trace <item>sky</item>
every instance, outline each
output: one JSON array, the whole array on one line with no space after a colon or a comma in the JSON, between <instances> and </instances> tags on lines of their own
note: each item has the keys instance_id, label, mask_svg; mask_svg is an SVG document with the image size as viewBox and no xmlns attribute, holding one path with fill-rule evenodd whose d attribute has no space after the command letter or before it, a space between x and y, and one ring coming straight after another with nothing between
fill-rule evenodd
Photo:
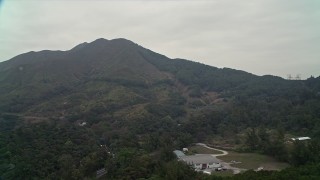
<instances>
[{"instance_id":1,"label":"sky","mask_svg":"<svg viewBox=\"0 0 320 180\"><path fill-rule=\"evenodd\" d=\"M155 0L62 0L0 0L0 62L7 60L19 54L30 51L51 50L67 50L83 42L90 42L99 38L111 39L120 38L125 38L135 42L142 46L172 58L181 58L195 61L217 67L227 67L242 70L259 75L265 75L270 74L286 78L289 73L293 76L300 74L303 79L312 76L320 76L320 0L170 0L161 1Z\"/></svg>"}]
</instances>

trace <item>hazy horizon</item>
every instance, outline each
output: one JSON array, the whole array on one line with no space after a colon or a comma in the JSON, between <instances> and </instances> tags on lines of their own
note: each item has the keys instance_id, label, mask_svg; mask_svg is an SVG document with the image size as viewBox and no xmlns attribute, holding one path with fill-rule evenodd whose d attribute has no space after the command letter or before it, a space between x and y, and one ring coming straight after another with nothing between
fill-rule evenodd
<instances>
[{"instance_id":1,"label":"hazy horizon","mask_svg":"<svg viewBox=\"0 0 320 180\"><path fill-rule=\"evenodd\" d=\"M68 50L80 43L93 41L99 38L111 39L120 38L128 39L144 47L172 58L181 58L195 61L217 67L225 67L242 70L259 75L270 74L286 78L287 74L301 74L302 78L320 75L320 2L315 0L306 1L292 0L282 0L238 1L234 0L216 1L145 1L130 0L118 1L99 0L91 1L84 0L54 1L46 0L42 1L36 0L23 1L4 0L0 1L0 62L29 51L52 50Z\"/></svg>"}]
</instances>

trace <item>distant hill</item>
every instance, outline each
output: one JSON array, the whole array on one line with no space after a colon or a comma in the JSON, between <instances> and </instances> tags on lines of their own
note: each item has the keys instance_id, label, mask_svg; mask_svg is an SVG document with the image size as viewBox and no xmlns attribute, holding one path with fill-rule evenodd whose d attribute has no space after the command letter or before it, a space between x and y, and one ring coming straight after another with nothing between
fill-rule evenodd
<instances>
[{"instance_id":1,"label":"distant hill","mask_svg":"<svg viewBox=\"0 0 320 180\"><path fill-rule=\"evenodd\" d=\"M68 51L49 51L31 52L20 55L0 64L0 95L2 111L19 112L26 110L31 105L54 98L62 93L66 93L75 88L79 91L86 90L85 83L92 82L122 83L125 86L135 85L150 86L159 82L172 81L178 81L186 85L197 85L206 90L220 91L225 91L238 86L249 80L255 79L258 77L242 71L227 69L221 69L185 60L177 59L171 59L144 48L126 39L116 39L112 40L98 39L90 43L84 43L77 46ZM17 104L22 103L17 108L11 106L18 106Z\"/></svg>"},{"instance_id":2,"label":"distant hill","mask_svg":"<svg viewBox=\"0 0 320 180\"><path fill-rule=\"evenodd\" d=\"M63 114L75 113L74 108L85 105L87 111L99 101L105 106L115 105L114 111L118 111L124 107L141 104L156 103L170 99L170 92L184 98L189 106L195 101L203 105L212 105L212 102L203 103L203 99L208 99L206 93L215 93L221 97L234 97L241 98L242 96L275 98L279 96L289 98L298 96L302 93L311 93L311 91L319 90L319 78L315 78L304 81L290 81L274 76L258 76L242 71L226 68L222 69L182 59L172 59L142 47L131 41L124 39L107 40L102 38L89 43L83 43L67 51L52 51L46 50L38 52L30 52L19 55L7 61L0 63L0 108L2 112L36 114L58 116L63 108Z\"/></svg>"},{"instance_id":3,"label":"distant hill","mask_svg":"<svg viewBox=\"0 0 320 180\"><path fill-rule=\"evenodd\" d=\"M151 104L168 103L178 104L180 108L188 112L198 106L202 108L210 108L220 98L225 98L223 102L235 103L235 99L250 99L257 98L275 101L280 98L284 98L289 101L293 99L303 101L300 96L316 97L319 90L319 78L313 78L303 81L290 81L274 76L258 76L242 71L226 68L222 69L182 59L172 59L147 49L131 41L124 39L107 40L103 39L98 39L90 43L83 43L67 51L52 51L46 50L38 52L30 52L19 55L7 61L0 63L0 108L2 112L11 113L20 113L25 114L58 117L62 114L65 116L77 113L81 107L82 111L89 112L99 104L105 108L117 112L134 105L147 106ZM175 98L184 99L177 103Z\"/></svg>"},{"instance_id":4,"label":"distant hill","mask_svg":"<svg viewBox=\"0 0 320 180\"><path fill-rule=\"evenodd\" d=\"M123 152L125 157L132 153L139 157L149 153L170 152L172 148L181 148L193 142L208 141L217 136L233 144L239 143L238 134L242 133L248 128L264 127L270 129L278 129L291 134L310 136L314 138L320 138L320 77L303 80L287 80L274 76L259 76L246 72L228 68L218 68L182 59L172 59L152 51L126 39L98 39L90 43L83 43L67 51L50 51L30 52L22 54L0 64L0 124L3 140L0 141L0 152L11 152L0 163L0 173L7 173L4 177L20 179L23 173L28 173L32 177L42 178L59 177L69 180L72 172L80 177L92 177L93 172L104 165L105 159L99 160L102 144L109 148L108 151ZM129 166L126 159L119 159L119 169ZM10 170L1 167L12 167L18 165ZM48 162L38 161L47 158ZM80 160L88 165L79 164ZM67 164L73 161L73 166ZM163 157L171 157L167 154Z\"/></svg>"}]
</instances>

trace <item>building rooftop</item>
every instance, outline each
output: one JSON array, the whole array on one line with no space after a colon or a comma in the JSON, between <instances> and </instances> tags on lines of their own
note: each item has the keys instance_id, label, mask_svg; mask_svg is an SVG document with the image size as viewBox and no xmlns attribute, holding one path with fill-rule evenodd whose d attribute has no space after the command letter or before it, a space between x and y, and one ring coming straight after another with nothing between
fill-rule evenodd
<instances>
[{"instance_id":1,"label":"building rooftop","mask_svg":"<svg viewBox=\"0 0 320 180\"><path fill-rule=\"evenodd\" d=\"M308 137L299 137L295 138L290 138L295 141L296 140L302 141L305 140L310 140L312 138Z\"/></svg>"},{"instance_id":2,"label":"building rooftop","mask_svg":"<svg viewBox=\"0 0 320 180\"><path fill-rule=\"evenodd\" d=\"M178 150L174 150L176 151L173 151L177 157L178 158L184 157L185 155L182 151Z\"/></svg>"},{"instance_id":3,"label":"building rooftop","mask_svg":"<svg viewBox=\"0 0 320 180\"><path fill-rule=\"evenodd\" d=\"M180 158L180 159L184 161L188 164L196 164L213 163L220 163L220 160L213 156L209 154L197 154L199 155L184 156Z\"/></svg>"}]
</instances>

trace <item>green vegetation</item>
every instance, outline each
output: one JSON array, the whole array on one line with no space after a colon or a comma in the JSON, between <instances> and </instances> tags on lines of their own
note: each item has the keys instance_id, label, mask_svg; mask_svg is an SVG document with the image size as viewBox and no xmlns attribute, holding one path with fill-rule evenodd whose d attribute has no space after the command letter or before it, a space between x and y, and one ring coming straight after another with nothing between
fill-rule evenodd
<instances>
[{"instance_id":1,"label":"green vegetation","mask_svg":"<svg viewBox=\"0 0 320 180\"><path fill-rule=\"evenodd\" d=\"M198 179L217 178L195 172L187 166L176 161L172 153L173 149L180 149L196 142L208 142L217 137L238 143L241 151L265 154L290 163L293 167L280 172L247 172L233 178L244 179L250 177L293 179L289 177L313 178L319 176L319 171L320 107L320 77L297 81L290 81L271 76L257 76L241 71L226 68L222 69L180 59L170 59L139 46L129 41L121 39L112 41L100 40L88 44L80 50L30 52L16 57L9 61L0 63L0 173L2 179L77 179L94 178L96 170L106 167L107 173L105 179ZM312 141L305 143L299 142L286 146L284 137L287 133L299 136L310 136ZM80 126L80 122L86 122L85 126Z\"/></svg>"},{"instance_id":2,"label":"green vegetation","mask_svg":"<svg viewBox=\"0 0 320 180\"><path fill-rule=\"evenodd\" d=\"M296 180L301 179L307 179L316 180L320 178L320 164L314 164L310 165L300 166L299 168L295 167L291 167L281 171L261 171L257 172L250 170L232 177L222 178L215 176L214 176L203 178L208 180L211 179L233 179L238 180L257 179L264 180L285 179L292 179Z\"/></svg>"},{"instance_id":3,"label":"green vegetation","mask_svg":"<svg viewBox=\"0 0 320 180\"><path fill-rule=\"evenodd\" d=\"M206 148L206 147L201 146L197 145L192 146L188 147L189 152L190 152L194 154L220 154L223 152L215 150Z\"/></svg>"},{"instance_id":4,"label":"green vegetation","mask_svg":"<svg viewBox=\"0 0 320 180\"><path fill-rule=\"evenodd\" d=\"M225 177L229 177L234 176L233 171L231 170L224 170L222 171L215 171L211 174L214 176Z\"/></svg>"},{"instance_id":5,"label":"green vegetation","mask_svg":"<svg viewBox=\"0 0 320 180\"><path fill-rule=\"evenodd\" d=\"M280 170L285 168L289 166L287 163L280 162L277 160L269 156L259 154L255 153L241 153L229 151L228 150L229 154L228 155L217 157L220 159L226 162L237 161L230 166L247 169L256 169L260 167L262 167L266 170Z\"/></svg>"}]
</instances>

